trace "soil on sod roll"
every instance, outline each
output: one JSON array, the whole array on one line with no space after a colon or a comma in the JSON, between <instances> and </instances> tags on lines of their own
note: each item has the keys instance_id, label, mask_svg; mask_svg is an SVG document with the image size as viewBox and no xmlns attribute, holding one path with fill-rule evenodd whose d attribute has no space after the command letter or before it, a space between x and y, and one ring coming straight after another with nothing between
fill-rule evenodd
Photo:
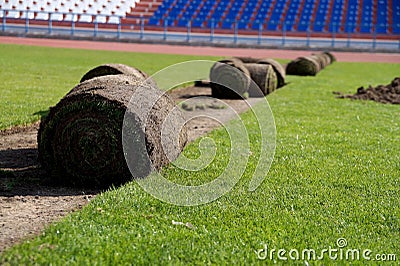
<instances>
[{"instance_id":1,"label":"soil on sod roll","mask_svg":"<svg viewBox=\"0 0 400 266\"><path fill-rule=\"evenodd\" d=\"M90 70L81 78L80 82L82 82L96 77L110 75L116 75L121 74L130 75L144 79L148 78L148 75L142 71L136 68L122 64L104 64L99 66L98 66Z\"/></svg>"},{"instance_id":2,"label":"soil on sod roll","mask_svg":"<svg viewBox=\"0 0 400 266\"><path fill-rule=\"evenodd\" d=\"M242 62L237 59L226 59L215 63L210 70L210 84L212 91L212 96L216 98L229 99L234 99L247 98L250 82L250 74L247 68L243 64Z\"/></svg>"},{"instance_id":3,"label":"soil on sod roll","mask_svg":"<svg viewBox=\"0 0 400 266\"><path fill-rule=\"evenodd\" d=\"M254 81L250 84L249 91L249 97L262 97L275 91L277 87L277 78L274 70L271 65L262 64L250 63L244 66L249 70L251 78Z\"/></svg>"},{"instance_id":4,"label":"soil on sod roll","mask_svg":"<svg viewBox=\"0 0 400 266\"><path fill-rule=\"evenodd\" d=\"M51 108L48 116L42 120L38 135L38 147L40 163L51 177L64 184L76 186L97 187L108 187L112 184L118 185L132 179L132 175L136 177L143 177L147 175L154 169L158 169L177 157L187 141L187 134L185 126L180 130L184 123L183 117L171 99L156 88L144 83L140 86L146 86L145 95L141 95L130 103L131 98L135 93L141 81L131 76L121 75L112 75L93 78L79 84L58 103L55 107ZM129 149L124 151L129 153L130 166L129 170L125 160L123 146L121 138L124 116L127 109L132 110L130 104L137 105L145 105L153 99L157 99L148 116L147 121L141 121L137 113L127 111L129 122L128 127L124 127ZM161 134L164 120L168 117L169 122L177 126L166 127L174 132L163 132L163 143L161 143Z\"/></svg>"},{"instance_id":5,"label":"soil on sod roll","mask_svg":"<svg viewBox=\"0 0 400 266\"><path fill-rule=\"evenodd\" d=\"M386 85L379 85L375 87L370 86L367 88L362 87L358 88L356 94L351 94L345 95L340 92L334 92L334 94L338 94L337 98L345 98L361 100L371 100L382 103L389 104L400 104L400 77L396 77L390 84Z\"/></svg>"}]
</instances>

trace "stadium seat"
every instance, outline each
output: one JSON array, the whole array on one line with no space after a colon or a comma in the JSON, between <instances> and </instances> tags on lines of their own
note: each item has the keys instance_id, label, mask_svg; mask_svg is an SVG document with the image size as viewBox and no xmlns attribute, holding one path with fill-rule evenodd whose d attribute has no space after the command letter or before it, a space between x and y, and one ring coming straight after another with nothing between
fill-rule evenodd
<instances>
[{"instance_id":1,"label":"stadium seat","mask_svg":"<svg viewBox=\"0 0 400 266\"><path fill-rule=\"evenodd\" d=\"M107 16L101 15L96 15L95 18L94 22L99 23L106 23L107 21Z\"/></svg>"},{"instance_id":2,"label":"stadium seat","mask_svg":"<svg viewBox=\"0 0 400 266\"><path fill-rule=\"evenodd\" d=\"M6 17L9 18L13 18L17 19L20 18L21 14L21 12L19 11L14 10L10 10L10 12L9 10Z\"/></svg>"},{"instance_id":3,"label":"stadium seat","mask_svg":"<svg viewBox=\"0 0 400 266\"><path fill-rule=\"evenodd\" d=\"M41 12L37 14L35 18L37 20L49 20L49 13L45 12Z\"/></svg>"},{"instance_id":4,"label":"stadium seat","mask_svg":"<svg viewBox=\"0 0 400 266\"><path fill-rule=\"evenodd\" d=\"M120 22L120 18L116 16L110 16L108 20L108 23L111 24L119 24Z\"/></svg>"},{"instance_id":5,"label":"stadium seat","mask_svg":"<svg viewBox=\"0 0 400 266\"><path fill-rule=\"evenodd\" d=\"M65 16L61 13L51 13L50 18L52 21L63 21L64 17Z\"/></svg>"},{"instance_id":6,"label":"stadium seat","mask_svg":"<svg viewBox=\"0 0 400 266\"><path fill-rule=\"evenodd\" d=\"M30 19L74 22L116 24L122 22L127 25L133 21L138 21L138 17L144 15L146 25L161 27L165 25L169 27L187 27L189 22L191 27L198 28L232 29L237 25L238 29L256 31L260 29L272 31L281 31L284 24L286 31L294 31L305 32L309 30L316 32L361 33L371 34L375 32L379 34L400 34L400 0L281 0L249 0L245 1L231 0L195 0L191 1L183 0L144 0L139 4L140 0L27 0L5 0L0 2L1 11L7 10L7 12L0 12L0 17L4 15L8 18L17 19ZM133 8L137 5L137 11Z\"/></svg>"},{"instance_id":7,"label":"stadium seat","mask_svg":"<svg viewBox=\"0 0 400 266\"><path fill-rule=\"evenodd\" d=\"M78 21L80 22L91 23L93 20L92 15L86 14L81 14Z\"/></svg>"},{"instance_id":8,"label":"stadium seat","mask_svg":"<svg viewBox=\"0 0 400 266\"><path fill-rule=\"evenodd\" d=\"M64 21L70 22L74 21L75 23L78 19L78 15L73 13L69 13L65 16Z\"/></svg>"},{"instance_id":9,"label":"stadium seat","mask_svg":"<svg viewBox=\"0 0 400 266\"><path fill-rule=\"evenodd\" d=\"M5 2L5 1L1 3L1 9L4 10L9 10L13 9L13 6L11 1Z\"/></svg>"},{"instance_id":10,"label":"stadium seat","mask_svg":"<svg viewBox=\"0 0 400 266\"><path fill-rule=\"evenodd\" d=\"M27 15L29 19L60 21L76 21L90 23L94 22L97 14L104 15L97 18L97 22L102 23L107 23L107 16L111 16L109 20L110 23L119 23L119 17L112 17L113 14L121 17L125 16L134 7L138 0L55 0L51 1L47 0L29 0L25 1L15 0L8 0L6 1L1 1L0 6L1 10L9 10L6 14L6 18L21 19L26 19Z\"/></svg>"}]
</instances>

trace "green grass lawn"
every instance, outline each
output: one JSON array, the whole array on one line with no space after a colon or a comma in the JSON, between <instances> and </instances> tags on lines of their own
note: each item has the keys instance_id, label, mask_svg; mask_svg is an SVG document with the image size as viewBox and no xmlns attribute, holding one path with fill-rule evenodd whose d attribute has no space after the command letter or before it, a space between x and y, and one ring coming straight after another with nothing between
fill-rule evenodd
<instances>
[{"instance_id":1,"label":"green grass lawn","mask_svg":"<svg viewBox=\"0 0 400 266\"><path fill-rule=\"evenodd\" d=\"M250 111L241 116L248 130L252 153L243 177L232 191L210 204L193 207L181 207L163 203L144 192L136 182L99 194L89 205L47 228L43 234L14 247L0 255L0 264L51 264L55 265L74 264L78 265L107 264L225 264L234 265L274 263L269 258L259 261L256 252L268 245L268 252L275 248L274 258L278 262L277 250L285 248L287 258L291 249L297 249L301 253L303 249L314 249L319 257L323 249L336 248L337 238L346 238L348 245L338 251L336 260L331 260L326 252L323 260L306 260L312 264L363 264L367 262L378 264L374 259L376 254L396 254L397 263L400 259L400 115L400 106L335 98L331 91L354 92L360 86L387 84L400 73L400 64L354 63L336 62L314 77L288 77L288 85L267 97L274 115L277 131L277 147L274 161L261 186L254 192L248 192L248 185L260 153L258 146L260 138L254 115ZM0 59L2 70L1 104L9 110L1 113L0 122L2 127L29 122L38 118L31 114L46 109L57 102L80 78L83 72L96 64L108 62L119 62L133 65L151 73L169 64L195 58L186 56L167 56L109 52L97 52L14 46L0 46L9 60ZM217 156L211 165L197 173L188 173L170 166L163 170L164 177L184 183L202 183L210 180L221 171L229 158L230 144L222 128L209 134L218 147ZM368 249L372 252L367 254L372 260L346 261L345 254L348 249L363 251ZM198 153L198 141L185 148L184 154L195 157ZM14 95L13 90L20 91L25 97L10 96L3 100L3 95ZM171 221L188 222L194 226L176 225ZM14 109L15 117L6 115ZM16 108L22 105L26 107L16 112ZM27 76L33 69L35 74Z\"/></svg>"},{"instance_id":2,"label":"green grass lawn","mask_svg":"<svg viewBox=\"0 0 400 266\"><path fill-rule=\"evenodd\" d=\"M155 56L151 54L83 50L71 49L57 49L45 47L36 47L17 45L8 45L0 44L0 81L0 107L0 130L17 125L29 124L40 119L40 115L47 111L49 107L54 105L70 90L76 85L84 74L91 69L101 64L108 63L121 63L137 67L147 73L152 74L159 70L172 64L188 60L193 60L199 58L194 56L174 55L159 55Z\"/></svg>"}]
</instances>

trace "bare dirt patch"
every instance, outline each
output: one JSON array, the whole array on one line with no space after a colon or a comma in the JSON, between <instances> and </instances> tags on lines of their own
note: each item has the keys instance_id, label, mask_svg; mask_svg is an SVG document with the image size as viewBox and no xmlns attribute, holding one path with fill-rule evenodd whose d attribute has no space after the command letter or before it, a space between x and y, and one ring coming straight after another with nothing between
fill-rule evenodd
<instances>
[{"instance_id":1,"label":"bare dirt patch","mask_svg":"<svg viewBox=\"0 0 400 266\"><path fill-rule=\"evenodd\" d=\"M64 216L68 213L79 208L88 203L96 191L84 191L70 188L54 187L44 178L42 170L39 168L37 160L37 139L38 123L25 127L17 127L4 131L0 132L0 233L0 252L7 247L12 245L25 238L30 237L38 233L48 224Z\"/></svg>"},{"instance_id":2,"label":"bare dirt patch","mask_svg":"<svg viewBox=\"0 0 400 266\"><path fill-rule=\"evenodd\" d=\"M55 186L46 178L45 174L38 165L37 138L39 122L26 127L17 127L0 132L0 239L0 252L6 248L25 239L38 234L50 223L58 220L72 211L79 209L85 205L101 191L95 190L85 190ZM237 99L221 100L211 98L211 89L207 87L189 87L175 90L169 93L172 99L181 107L188 122L188 138L190 142L207 133L234 118L254 104L265 99L261 98L250 98L245 101Z\"/></svg>"},{"instance_id":3,"label":"bare dirt patch","mask_svg":"<svg viewBox=\"0 0 400 266\"><path fill-rule=\"evenodd\" d=\"M368 88L360 87L355 94L348 94L346 95L340 92L333 92L338 95L337 98L347 98L357 100L371 100L382 103L387 104L400 104L400 77L396 77L390 84L384 85L379 85L376 87L369 86Z\"/></svg>"}]
</instances>

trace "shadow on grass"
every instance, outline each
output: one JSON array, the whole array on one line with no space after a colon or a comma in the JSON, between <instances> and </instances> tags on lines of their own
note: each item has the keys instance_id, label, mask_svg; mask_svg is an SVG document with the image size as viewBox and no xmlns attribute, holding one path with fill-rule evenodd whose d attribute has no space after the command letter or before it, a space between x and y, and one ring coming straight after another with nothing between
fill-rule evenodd
<instances>
[{"instance_id":1,"label":"shadow on grass","mask_svg":"<svg viewBox=\"0 0 400 266\"><path fill-rule=\"evenodd\" d=\"M33 115L39 115L41 118L42 119L46 117L49 113L50 110L48 109L46 110L41 110L37 112L33 113Z\"/></svg>"}]
</instances>

